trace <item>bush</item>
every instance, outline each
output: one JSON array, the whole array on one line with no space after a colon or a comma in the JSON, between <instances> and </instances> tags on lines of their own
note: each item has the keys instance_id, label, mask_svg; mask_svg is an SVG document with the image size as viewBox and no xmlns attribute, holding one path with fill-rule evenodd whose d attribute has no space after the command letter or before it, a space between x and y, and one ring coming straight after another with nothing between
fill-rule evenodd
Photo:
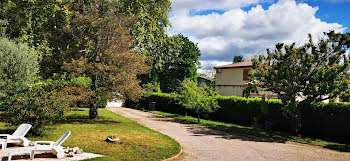
<instances>
[{"instance_id":1,"label":"bush","mask_svg":"<svg viewBox=\"0 0 350 161\"><path fill-rule=\"evenodd\" d=\"M55 90L54 86L51 81L46 81L35 84L30 88L23 93L19 93L12 97L8 102L8 106L4 112L5 122L12 126L17 126L23 123L28 123L32 125L31 133L35 134L42 134L43 130L45 129L45 125L52 123L57 120L64 118L64 112L69 106L69 102L65 98L62 91Z\"/></svg>"},{"instance_id":2,"label":"bush","mask_svg":"<svg viewBox=\"0 0 350 161\"><path fill-rule=\"evenodd\" d=\"M38 54L35 50L30 48L26 45L21 43L17 43L6 38L0 38L0 100L4 98L14 94L19 91L25 90L32 84L39 69L38 59L39 59Z\"/></svg>"},{"instance_id":3,"label":"bush","mask_svg":"<svg viewBox=\"0 0 350 161\"><path fill-rule=\"evenodd\" d=\"M105 108L107 106L108 102L108 100L106 96L102 95L97 97L97 101L96 104L97 102L97 107L100 108Z\"/></svg>"},{"instance_id":4,"label":"bush","mask_svg":"<svg viewBox=\"0 0 350 161\"><path fill-rule=\"evenodd\" d=\"M349 138L350 134L350 103L319 103L316 105L312 106L309 108L304 110L302 116L302 124L303 122L302 133L310 136L315 136L325 138L330 138L348 142L349 144L350 142Z\"/></svg>"},{"instance_id":5,"label":"bush","mask_svg":"<svg viewBox=\"0 0 350 161\"><path fill-rule=\"evenodd\" d=\"M272 100L264 101L260 98L247 98L232 96L228 97L224 96L216 96L215 98L218 102L220 108L213 113L209 115L209 119L219 121L247 126L251 126L254 122L254 118L256 118L260 124L264 125L267 120L273 126L269 129L275 130L286 131L290 130L290 120L283 116L281 100ZM324 138L343 141L344 142L350 142L349 138L350 134L350 103L317 103L319 104L312 105L308 108L303 110L301 118L303 126L301 128L301 133L304 135ZM149 102L156 102L156 110L161 111L178 114L186 114L186 109L177 103L176 99L177 95L176 94L152 93L143 98L140 101L141 106L148 107ZM189 115L196 117L196 116L192 111L187 111Z\"/></svg>"}]
</instances>

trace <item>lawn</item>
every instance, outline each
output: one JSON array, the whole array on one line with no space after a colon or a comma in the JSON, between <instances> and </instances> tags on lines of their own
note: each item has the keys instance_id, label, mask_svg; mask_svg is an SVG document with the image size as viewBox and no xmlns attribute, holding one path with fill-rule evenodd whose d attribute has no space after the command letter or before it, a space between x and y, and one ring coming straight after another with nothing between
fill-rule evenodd
<instances>
[{"instance_id":1,"label":"lawn","mask_svg":"<svg viewBox=\"0 0 350 161\"><path fill-rule=\"evenodd\" d=\"M287 133L282 132L266 131L266 130L249 127L241 126L238 125L209 120L201 119L201 123L200 124L211 128L219 130L229 132L227 133L242 135L247 136L262 137L275 140L277 142L284 142L289 141L306 144L320 146L331 149L335 150L340 151L350 152L350 145L332 142L322 140L318 139L314 139L306 137L292 135ZM197 118L189 116L185 116L181 115L168 113L159 111L151 111L151 113L174 118L182 122L187 123L198 123Z\"/></svg>"},{"instance_id":2,"label":"lawn","mask_svg":"<svg viewBox=\"0 0 350 161\"><path fill-rule=\"evenodd\" d=\"M180 150L180 145L176 141L169 137L152 130L128 119L104 109L99 109L99 120L88 120L88 109L80 109L80 111L72 111L67 114L67 119L49 127L49 129L41 137L28 136L28 139L33 140L49 140L56 141L66 130L70 130L72 133L70 137L64 142L63 146L74 147L76 146L83 149L84 151L104 155L104 157L91 159L88 161L100 161L129 160L162 160L176 155ZM107 136L110 136L113 135L121 139L122 143L115 144L104 142ZM4 131L6 128L4 123L0 123L0 130Z\"/></svg>"}]
</instances>

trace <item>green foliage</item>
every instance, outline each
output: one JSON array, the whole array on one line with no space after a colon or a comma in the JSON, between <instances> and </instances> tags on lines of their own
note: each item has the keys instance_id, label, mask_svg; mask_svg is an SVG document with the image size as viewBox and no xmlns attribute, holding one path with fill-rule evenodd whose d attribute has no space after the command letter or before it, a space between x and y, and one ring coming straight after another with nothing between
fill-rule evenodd
<instances>
[{"instance_id":1,"label":"green foliage","mask_svg":"<svg viewBox=\"0 0 350 161\"><path fill-rule=\"evenodd\" d=\"M151 83L143 84L142 86L144 91L148 93L159 92L161 92L160 85L159 83L155 82L156 83Z\"/></svg>"},{"instance_id":2,"label":"green foliage","mask_svg":"<svg viewBox=\"0 0 350 161\"><path fill-rule=\"evenodd\" d=\"M40 51L38 54L42 55L44 59L44 64L53 66L53 64L47 63L48 59L53 63L60 60L60 57L50 57L52 52L58 53L60 48L64 48L66 44L65 42L66 40L63 36L62 32L68 25L68 18L69 16L68 5L67 5L70 0L29 0L24 1L20 0L5 0L0 6L0 19L6 20L8 23L6 31L6 36L21 41L28 43L31 47L35 47L36 51ZM48 69L42 68L42 70L50 70Z\"/></svg>"},{"instance_id":3,"label":"green foliage","mask_svg":"<svg viewBox=\"0 0 350 161\"><path fill-rule=\"evenodd\" d=\"M263 126L266 120L272 123L272 130L286 131L290 131L290 120L283 115L282 105L282 101L277 99L275 100L262 100L262 98L248 98L233 96L214 96L214 99L218 102L219 108L209 115L209 119L246 126L251 126L254 122L254 117L258 119L258 123ZM303 114L301 119L303 123L301 130L301 134L314 137L341 141L350 143L348 136L350 135L350 126L345 123L350 122L350 103L318 103L312 105L302 111ZM184 106L179 104L178 94L152 93L140 100L141 106L148 107L149 102L156 102L156 110L166 112L185 115L186 113L191 116L197 117L196 112L187 110Z\"/></svg>"},{"instance_id":4,"label":"green foliage","mask_svg":"<svg viewBox=\"0 0 350 161\"><path fill-rule=\"evenodd\" d=\"M19 91L27 89L33 82L37 73L39 68L37 52L33 49L22 43L17 43L6 38L0 38L0 96L0 100L5 97L12 95Z\"/></svg>"},{"instance_id":5,"label":"green foliage","mask_svg":"<svg viewBox=\"0 0 350 161\"><path fill-rule=\"evenodd\" d=\"M244 60L243 56L234 56L233 61L233 63L243 62Z\"/></svg>"},{"instance_id":6,"label":"green foliage","mask_svg":"<svg viewBox=\"0 0 350 161\"><path fill-rule=\"evenodd\" d=\"M320 146L331 149L346 152L350 151L350 146L346 143L336 143L339 141L333 142L329 142L329 141L312 138L302 136L298 136L292 135L286 133L273 131L267 131L262 129L246 126L242 126L234 124L227 123L209 120L205 120L203 119L200 124L204 126L219 130L228 132L233 135L238 136L242 134L242 138L246 138L248 134L248 136L256 137L260 137L264 140L267 138L272 138L277 140L274 140L278 142L285 141L291 141L300 143L305 144ZM157 111L150 111L153 113L167 117L171 117L177 119L175 120L181 121L187 123L197 123L197 119L193 117L189 116L185 116L177 114L174 114Z\"/></svg>"},{"instance_id":7,"label":"green foliage","mask_svg":"<svg viewBox=\"0 0 350 161\"><path fill-rule=\"evenodd\" d=\"M0 19L0 36L3 37L5 36L6 30L8 24L7 20L4 20Z\"/></svg>"},{"instance_id":8,"label":"green foliage","mask_svg":"<svg viewBox=\"0 0 350 161\"><path fill-rule=\"evenodd\" d=\"M200 121L200 116L203 115L213 112L218 108L219 108L217 101L212 97L215 92L213 92L209 89L207 90L204 88L199 88L197 87L197 83L192 81L188 79L187 79L182 82L183 86L178 99L179 100L179 104L190 110L192 110L196 112L198 120L199 123Z\"/></svg>"},{"instance_id":9,"label":"green foliage","mask_svg":"<svg viewBox=\"0 0 350 161\"><path fill-rule=\"evenodd\" d=\"M168 93L174 92L177 88L181 87L181 82L187 78L193 81L197 81L197 67L200 66L198 59L201 54L199 49L197 45L181 34L170 37L167 37L164 45L158 48L153 54L153 64L151 72L143 77L143 82L159 82L162 91Z\"/></svg>"},{"instance_id":10,"label":"green foliage","mask_svg":"<svg viewBox=\"0 0 350 161\"><path fill-rule=\"evenodd\" d=\"M136 43L137 48L142 50L143 55L150 56L154 56L154 50L158 47L162 46L165 41L166 37L166 28L170 26L168 18L168 13L170 12L171 4L170 0L120 0L120 11L130 17L133 17L135 20L134 26L133 24L131 28L131 33L137 42Z\"/></svg>"},{"instance_id":11,"label":"green foliage","mask_svg":"<svg viewBox=\"0 0 350 161\"><path fill-rule=\"evenodd\" d=\"M71 17L71 23L70 34L73 36L71 40L73 44L71 49L66 49L67 54L72 53L73 59L68 60L71 61L64 64L64 69L70 73L88 76L91 80L89 106L91 119L97 118L98 114L98 107L104 105L106 99L103 97L113 98L113 92L129 98L133 100L139 99L142 95L142 89L140 85L140 80L136 77L140 74L146 74L149 68L146 64L146 58L137 50L131 50L134 46L133 38L129 34L128 28L133 24L131 18L123 16L116 12L116 8L120 5L117 1L99 0L96 1L80 1L73 3L70 11L75 15Z\"/></svg>"},{"instance_id":12,"label":"green foliage","mask_svg":"<svg viewBox=\"0 0 350 161\"><path fill-rule=\"evenodd\" d=\"M311 104L338 97L349 91L349 56L345 53L350 45L350 33L344 34L332 32L326 33L327 37L316 44L312 42L311 35L309 38L309 42L300 47L296 47L295 44L290 45L277 44L274 51L267 50L267 55L261 55L257 58L253 58L253 69L250 73L251 77L251 82L248 87L246 92L248 96L251 91L256 92L257 87L263 87L268 91L278 94L283 103L283 110L286 116L296 119L295 129L297 134L301 125L300 118L302 114L302 110L311 106ZM303 98L300 100L296 99Z\"/></svg>"},{"instance_id":13,"label":"green foliage","mask_svg":"<svg viewBox=\"0 0 350 161\"><path fill-rule=\"evenodd\" d=\"M97 105L95 105L99 108L105 108L107 105L108 104L108 100L106 96L104 95L100 95L99 97L98 95L97 101Z\"/></svg>"},{"instance_id":14,"label":"green foliage","mask_svg":"<svg viewBox=\"0 0 350 161\"><path fill-rule=\"evenodd\" d=\"M37 83L23 93L19 93L12 97L9 101L6 109L3 114L7 118L12 118L10 119L5 119L5 122L12 126L17 126L23 123L28 123L33 126L31 132L38 135L42 133L45 128L45 126L58 120L64 118L64 111L68 109L69 105L68 100L64 97L64 93L60 90L65 82L50 80L45 81Z\"/></svg>"}]
</instances>

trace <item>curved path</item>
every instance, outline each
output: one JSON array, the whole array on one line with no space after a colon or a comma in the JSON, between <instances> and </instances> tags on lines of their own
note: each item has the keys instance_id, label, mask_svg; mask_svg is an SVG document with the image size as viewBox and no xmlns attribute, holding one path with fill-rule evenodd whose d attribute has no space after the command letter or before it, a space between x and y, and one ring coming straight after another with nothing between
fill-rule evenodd
<instances>
[{"instance_id":1,"label":"curved path","mask_svg":"<svg viewBox=\"0 0 350 161\"><path fill-rule=\"evenodd\" d=\"M218 161L243 161L247 160L256 161L282 161L297 161L301 160L312 161L350 161L350 153L345 153L334 151L319 147L287 142L288 143L278 143L254 137L246 137L231 135L226 133L208 129L197 125L183 124L176 122L170 118L166 118L153 114L133 109L119 107L115 107L106 109L131 119L143 125L167 135L173 138L179 142L183 148L183 155L177 160L193 161L197 160Z\"/></svg>"}]
</instances>

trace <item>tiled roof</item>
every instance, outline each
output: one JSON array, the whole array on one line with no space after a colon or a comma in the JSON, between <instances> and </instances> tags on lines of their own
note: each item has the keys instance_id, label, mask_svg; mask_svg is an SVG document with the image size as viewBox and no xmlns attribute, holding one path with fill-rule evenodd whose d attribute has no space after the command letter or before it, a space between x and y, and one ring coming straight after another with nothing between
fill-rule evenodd
<instances>
[{"instance_id":1,"label":"tiled roof","mask_svg":"<svg viewBox=\"0 0 350 161\"><path fill-rule=\"evenodd\" d=\"M246 61L242 62L231 64L221 66L215 67L216 69L219 68L230 68L245 67L252 67L252 62L250 61Z\"/></svg>"},{"instance_id":2,"label":"tiled roof","mask_svg":"<svg viewBox=\"0 0 350 161\"><path fill-rule=\"evenodd\" d=\"M205 76L198 76L198 77L211 81L212 79L212 78Z\"/></svg>"}]
</instances>

